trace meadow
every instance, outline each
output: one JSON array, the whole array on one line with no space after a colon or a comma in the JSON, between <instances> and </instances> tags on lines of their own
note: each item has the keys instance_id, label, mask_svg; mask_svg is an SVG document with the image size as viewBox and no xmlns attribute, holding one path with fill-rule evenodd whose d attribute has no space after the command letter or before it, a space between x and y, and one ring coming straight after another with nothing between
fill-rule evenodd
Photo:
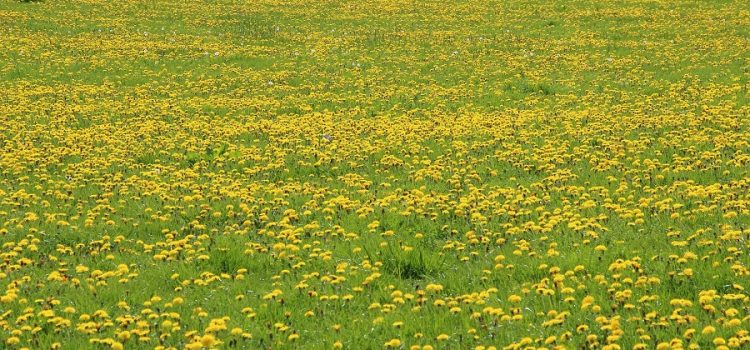
<instances>
[{"instance_id":1,"label":"meadow","mask_svg":"<svg viewBox=\"0 0 750 350\"><path fill-rule=\"evenodd\" d=\"M609 350L748 349L750 345L750 10L746 1L593 1L492 0L420 1L393 0L331 1L0 0L0 349L338 349Z\"/></svg>"}]
</instances>

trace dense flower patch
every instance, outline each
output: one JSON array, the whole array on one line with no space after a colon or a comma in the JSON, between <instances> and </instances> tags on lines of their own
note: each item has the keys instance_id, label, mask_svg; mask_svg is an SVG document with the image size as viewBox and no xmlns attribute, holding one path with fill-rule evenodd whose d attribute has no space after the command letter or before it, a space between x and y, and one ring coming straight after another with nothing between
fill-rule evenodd
<instances>
[{"instance_id":1,"label":"dense flower patch","mask_svg":"<svg viewBox=\"0 0 750 350\"><path fill-rule=\"evenodd\" d=\"M740 349L750 347L750 18L750 10L743 1L516 2L304 1L91 1L0 2L0 333L3 349L555 349Z\"/></svg>"}]
</instances>

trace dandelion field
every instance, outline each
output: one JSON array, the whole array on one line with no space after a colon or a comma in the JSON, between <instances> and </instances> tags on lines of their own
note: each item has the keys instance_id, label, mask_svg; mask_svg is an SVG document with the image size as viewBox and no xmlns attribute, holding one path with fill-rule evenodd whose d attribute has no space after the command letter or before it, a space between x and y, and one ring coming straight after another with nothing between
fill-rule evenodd
<instances>
[{"instance_id":1,"label":"dandelion field","mask_svg":"<svg viewBox=\"0 0 750 350\"><path fill-rule=\"evenodd\" d=\"M499 349L742 349L750 346L750 10L743 1L455 1L449 2L377 1L42 1L24 2L0 1L0 349Z\"/></svg>"}]
</instances>

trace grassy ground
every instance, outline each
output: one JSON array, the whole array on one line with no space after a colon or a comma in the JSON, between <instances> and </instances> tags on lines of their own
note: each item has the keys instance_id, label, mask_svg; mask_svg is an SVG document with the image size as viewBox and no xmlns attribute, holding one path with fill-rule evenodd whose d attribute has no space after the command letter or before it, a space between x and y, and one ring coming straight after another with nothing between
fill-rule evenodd
<instances>
[{"instance_id":1,"label":"grassy ground","mask_svg":"<svg viewBox=\"0 0 750 350\"><path fill-rule=\"evenodd\" d=\"M0 0L0 259L0 340L6 349L197 349L202 348L245 349L622 349L741 348L750 346L750 115L750 8L744 1L365 1L44 1L24 2Z\"/></svg>"}]
</instances>

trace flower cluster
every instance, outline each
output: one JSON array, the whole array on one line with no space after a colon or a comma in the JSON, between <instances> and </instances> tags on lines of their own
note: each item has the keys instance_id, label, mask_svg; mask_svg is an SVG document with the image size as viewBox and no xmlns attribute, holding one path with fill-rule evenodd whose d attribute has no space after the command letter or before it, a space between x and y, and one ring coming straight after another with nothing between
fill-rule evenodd
<instances>
[{"instance_id":1,"label":"flower cluster","mask_svg":"<svg viewBox=\"0 0 750 350\"><path fill-rule=\"evenodd\" d=\"M456 2L263 0L258 2L62 1L0 3L0 234L0 349L344 349L609 350L750 349L750 60L747 55L750 15L744 2L573 1Z\"/></svg>"}]
</instances>

